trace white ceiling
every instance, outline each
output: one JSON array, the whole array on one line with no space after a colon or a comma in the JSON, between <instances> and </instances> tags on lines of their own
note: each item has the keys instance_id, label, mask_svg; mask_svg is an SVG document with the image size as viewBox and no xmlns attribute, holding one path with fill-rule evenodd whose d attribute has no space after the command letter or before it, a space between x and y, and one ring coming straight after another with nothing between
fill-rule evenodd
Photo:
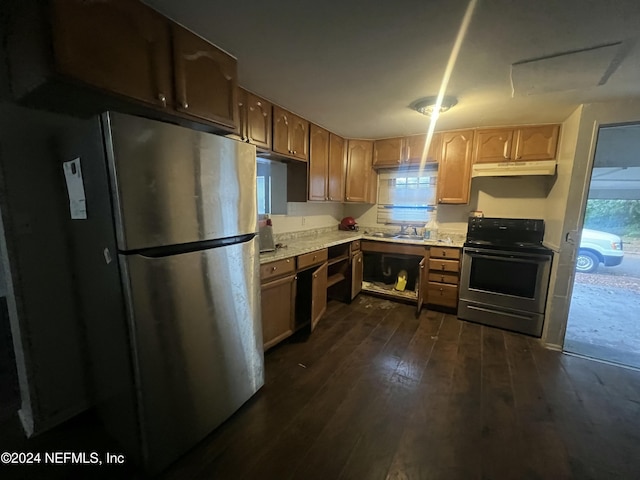
<instances>
[{"instance_id":1,"label":"white ceiling","mask_svg":"<svg viewBox=\"0 0 640 480\"><path fill-rule=\"evenodd\" d=\"M429 124L427 118L408 108L409 104L421 97L437 94L448 58L468 3L464 0L405 0L366 2L362 0L321 1L297 0L248 0L232 2L217 0L145 0L148 4L237 57L241 85L343 136L354 138L378 138L424 132ZM440 117L436 130L481 126L562 121L581 103L640 96L640 47L637 42L640 26L640 0L479 0L446 93L458 97L458 105ZM512 97L511 64L607 44L622 42L608 71L601 73L609 80L602 86L584 86L585 81L563 82L564 91ZM599 79L602 65L594 65L596 72L589 72ZM531 91L545 91L531 84ZM548 77L559 75L549 70Z\"/></svg>"}]
</instances>

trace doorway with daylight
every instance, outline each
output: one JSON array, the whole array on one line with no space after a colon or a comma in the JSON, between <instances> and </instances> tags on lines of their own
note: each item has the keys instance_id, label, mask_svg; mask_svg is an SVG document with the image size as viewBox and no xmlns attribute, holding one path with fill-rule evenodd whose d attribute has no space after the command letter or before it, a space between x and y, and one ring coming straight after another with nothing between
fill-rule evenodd
<instances>
[{"instance_id":1,"label":"doorway with daylight","mask_svg":"<svg viewBox=\"0 0 640 480\"><path fill-rule=\"evenodd\" d=\"M585 207L584 223L576 260L576 271L564 344L565 351L619 364L640 368L640 259L640 124L600 127L598 136L588 196Z\"/></svg>"}]
</instances>

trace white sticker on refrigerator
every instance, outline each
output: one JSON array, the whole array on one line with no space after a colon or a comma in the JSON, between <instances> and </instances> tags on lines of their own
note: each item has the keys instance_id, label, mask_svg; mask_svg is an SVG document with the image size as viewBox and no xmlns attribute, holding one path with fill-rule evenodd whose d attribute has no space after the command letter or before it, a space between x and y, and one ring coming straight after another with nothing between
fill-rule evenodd
<instances>
[{"instance_id":1,"label":"white sticker on refrigerator","mask_svg":"<svg viewBox=\"0 0 640 480\"><path fill-rule=\"evenodd\" d=\"M63 163L63 167L69 198L71 219L86 219L87 217L85 193L84 188L80 162L80 158L76 158L76 159Z\"/></svg>"}]
</instances>

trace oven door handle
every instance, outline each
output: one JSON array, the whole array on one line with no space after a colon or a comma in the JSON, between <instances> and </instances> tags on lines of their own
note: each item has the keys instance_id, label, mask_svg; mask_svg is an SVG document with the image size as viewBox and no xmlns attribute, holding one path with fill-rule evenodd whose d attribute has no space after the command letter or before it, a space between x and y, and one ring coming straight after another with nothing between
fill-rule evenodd
<instances>
[{"instance_id":1,"label":"oven door handle","mask_svg":"<svg viewBox=\"0 0 640 480\"><path fill-rule=\"evenodd\" d=\"M503 254L496 254L494 250L489 253L484 253L487 251L482 251L470 249L465 249L465 253L472 257L491 259L504 261L515 260L521 261L527 263L537 264L549 261L551 259L545 255L532 255L520 254L513 252L506 252Z\"/></svg>"}]
</instances>

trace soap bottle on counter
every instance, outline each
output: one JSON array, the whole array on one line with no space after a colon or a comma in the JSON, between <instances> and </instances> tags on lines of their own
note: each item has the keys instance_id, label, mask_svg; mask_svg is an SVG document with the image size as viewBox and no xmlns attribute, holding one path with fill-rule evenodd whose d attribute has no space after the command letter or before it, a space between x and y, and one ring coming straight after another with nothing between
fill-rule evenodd
<instances>
[{"instance_id":1,"label":"soap bottle on counter","mask_svg":"<svg viewBox=\"0 0 640 480\"><path fill-rule=\"evenodd\" d=\"M423 236L424 240L432 238L431 237L433 231L434 235L437 230L437 223L435 219L431 215L428 222L425 224Z\"/></svg>"}]
</instances>

